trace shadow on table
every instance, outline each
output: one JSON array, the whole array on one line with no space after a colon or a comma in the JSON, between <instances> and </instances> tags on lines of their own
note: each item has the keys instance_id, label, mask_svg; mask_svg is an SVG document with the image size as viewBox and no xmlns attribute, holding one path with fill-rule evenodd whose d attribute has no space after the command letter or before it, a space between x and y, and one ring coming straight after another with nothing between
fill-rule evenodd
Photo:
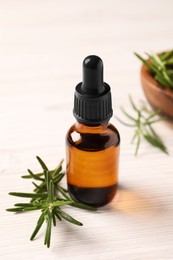
<instances>
[{"instance_id":1,"label":"shadow on table","mask_svg":"<svg viewBox=\"0 0 173 260\"><path fill-rule=\"evenodd\" d=\"M155 215L159 214L160 215L165 212L165 206L162 201L160 196L159 198L158 195L154 198L153 195L148 194L131 189L124 186L119 186L119 190L118 190L117 194L113 200L108 206L104 207L105 210L110 209L108 210L113 210L116 212L127 214L147 216L148 215Z\"/></svg>"},{"instance_id":2,"label":"shadow on table","mask_svg":"<svg viewBox=\"0 0 173 260\"><path fill-rule=\"evenodd\" d=\"M66 246L66 254L69 254L74 247L74 251L78 246L80 249L80 253L83 252L84 253L88 250L92 250L93 254L98 252L100 249L98 248L104 248L106 243L109 247L111 242L114 247L123 241L118 242L116 235L113 237L111 230L116 229L116 222L124 227L123 231L126 236L129 231L129 219L133 225L135 220L136 223L135 227L137 231L143 224L146 228L147 232L149 232L151 226L158 227L160 221L155 221L162 219L166 211L166 207L160 197L158 197L158 193L155 197L150 197L150 194L143 193L128 187L120 186L117 194L111 203L106 206L99 208L97 212L91 212L93 219L90 218L88 226L86 226L86 229L77 228L69 223L64 223L63 231L64 235L64 242L62 238L58 246L64 248L64 243ZM105 235L102 229L102 225L105 230ZM117 220L113 221L114 215ZM121 222L121 215L123 215ZM98 220L97 224L96 224L97 218ZM126 232L126 227L127 229L127 234ZM55 253L57 250L55 248Z\"/></svg>"}]
</instances>

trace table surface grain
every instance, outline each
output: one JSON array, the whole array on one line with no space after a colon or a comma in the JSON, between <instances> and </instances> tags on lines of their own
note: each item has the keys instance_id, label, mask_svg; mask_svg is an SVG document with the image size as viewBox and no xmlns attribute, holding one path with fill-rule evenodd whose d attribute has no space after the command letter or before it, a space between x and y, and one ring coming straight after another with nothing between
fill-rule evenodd
<instances>
[{"instance_id":1,"label":"table surface grain","mask_svg":"<svg viewBox=\"0 0 173 260\"><path fill-rule=\"evenodd\" d=\"M47 163L50 168L54 168L60 160L65 157L65 133L74 121L72 113L74 86L81 81L82 71L81 65L84 57L90 54L99 55L104 61L104 79L112 86L114 114L119 114L119 106L123 105L130 111L128 96L129 92L136 102L145 98L141 89L139 76L140 62L134 57L133 52L160 51L172 48L173 38L173 2L168 0L125 1L80 0L36 0L0 1L0 118L1 122L0 131L0 254L1 260L30 259L94 259L155 260L173 259L173 125L166 122L157 123L155 127L169 149L169 157L142 141L139 157L134 157L134 146L129 144L134 130L124 127L112 117L112 123L116 125L121 135L121 149L119 181L120 185L119 192L110 205L99 209L97 213L93 213L71 208L66 210L85 224L82 228L63 222L53 229L52 236L51 248L47 249L43 244L44 226L33 243L28 240L34 228L39 213L35 212L22 215L10 213L4 210L20 200L8 195L8 191L31 191L32 187L29 181L19 178L29 168L36 172L41 170L34 156L40 155Z\"/></svg>"}]
</instances>

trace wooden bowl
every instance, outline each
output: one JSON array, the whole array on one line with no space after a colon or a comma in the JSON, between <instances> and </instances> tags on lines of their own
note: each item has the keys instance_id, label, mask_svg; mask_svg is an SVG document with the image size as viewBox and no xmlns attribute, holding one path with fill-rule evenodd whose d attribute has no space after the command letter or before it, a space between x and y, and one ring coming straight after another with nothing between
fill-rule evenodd
<instances>
[{"instance_id":1,"label":"wooden bowl","mask_svg":"<svg viewBox=\"0 0 173 260\"><path fill-rule=\"evenodd\" d=\"M153 108L154 110L159 109L161 110L161 113L167 116L171 119L173 120L173 90L164 87L157 82L150 74L147 67L144 65L142 65L141 72L141 81L144 93L148 101Z\"/></svg>"}]
</instances>

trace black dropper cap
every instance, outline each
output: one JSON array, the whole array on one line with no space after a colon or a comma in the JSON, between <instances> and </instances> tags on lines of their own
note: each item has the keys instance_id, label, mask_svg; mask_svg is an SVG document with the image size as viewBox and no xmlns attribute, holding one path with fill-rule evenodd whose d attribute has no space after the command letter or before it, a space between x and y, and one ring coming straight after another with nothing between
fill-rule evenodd
<instances>
[{"instance_id":1,"label":"black dropper cap","mask_svg":"<svg viewBox=\"0 0 173 260\"><path fill-rule=\"evenodd\" d=\"M98 56L92 55L85 58L83 62L83 82L79 83L76 87L74 97L74 108L73 113L77 121L84 124L89 125L98 125L103 123L107 123L112 116L113 113L112 106L110 87L107 83L103 82L103 62Z\"/></svg>"}]
</instances>

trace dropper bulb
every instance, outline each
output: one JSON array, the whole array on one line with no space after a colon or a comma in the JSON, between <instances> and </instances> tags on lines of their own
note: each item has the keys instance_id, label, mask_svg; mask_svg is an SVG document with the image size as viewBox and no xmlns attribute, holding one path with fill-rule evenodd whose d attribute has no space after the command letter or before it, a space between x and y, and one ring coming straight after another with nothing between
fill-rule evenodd
<instances>
[{"instance_id":1,"label":"dropper bulb","mask_svg":"<svg viewBox=\"0 0 173 260\"><path fill-rule=\"evenodd\" d=\"M85 58L83 62L83 81L76 85L74 96L74 108L73 112L74 116L78 122L84 124L93 126L95 125L99 125L103 123L107 123L112 116L113 112L112 108L111 93L110 86L105 82L103 82L103 62L98 56L92 55Z\"/></svg>"},{"instance_id":2,"label":"dropper bulb","mask_svg":"<svg viewBox=\"0 0 173 260\"><path fill-rule=\"evenodd\" d=\"M83 62L83 80L81 88L84 93L90 95L96 95L101 94L103 93L105 89L103 79L103 64L102 59L97 56L93 55L89 55L91 56L86 57Z\"/></svg>"}]
</instances>

